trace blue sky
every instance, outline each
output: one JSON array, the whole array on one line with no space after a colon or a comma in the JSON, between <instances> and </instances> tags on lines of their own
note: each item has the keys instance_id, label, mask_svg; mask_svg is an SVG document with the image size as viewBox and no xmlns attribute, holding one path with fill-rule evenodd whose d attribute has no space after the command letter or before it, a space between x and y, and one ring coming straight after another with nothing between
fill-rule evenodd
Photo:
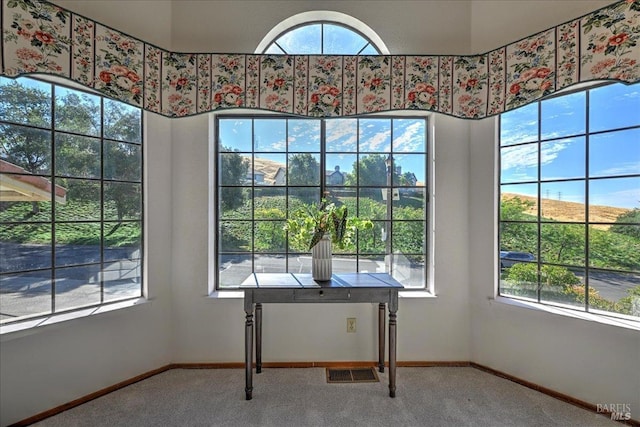
<instances>
[{"instance_id":1,"label":"blue sky","mask_svg":"<svg viewBox=\"0 0 640 427\"><path fill-rule=\"evenodd\" d=\"M342 172L353 173L353 166L357 159L358 149L361 156L376 154L387 156L393 151L393 158L396 166L400 166L403 172L413 172L420 183L426 183L426 136L425 121L421 119L402 119L372 118L368 119L354 119L330 119L326 120L327 170L334 170L337 165ZM298 119L289 119L288 138L286 119L255 119L254 124L256 157L266 158L270 160L285 164L287 147L290 153L299 152L316 153L319 161L321 137L320 120ZM224 119L220 123L220 137L223 145L234 150L251 153L251 120Z\"/></svg>"},{"instance_id":2,"label":"blue sky","mask_svg":"<svg viewBox=\"0 0 640 427\"><path fill-rule=\"evenodd\" d=\"M579 92L546 100L541 103L540 145L534 144L514 145L538 140L538 103L533 103L502 115L501 122L501 183L506 184L537 180L539 172L542 182L541 197L584 203L586 199L586 186L585 179L587 171L590 178L607 178L589 180L589 204L629 208L640 207L640 177L628 177L640 174L640 128L619 130L640 124L640 84L628 86L619 83L594 89L589 92L589 112L587 117L587 92ZM532 196L537 196L537 186L521 184L503 186L503 191ZM587 157L587 139L584 135L588 127L591 133L604 132L590 135L588 141L589 148ZM576 181L552 182L561 179L571 179ZM538 156L540 160L540 170L538 170Z\"/></svg>"}]
</instances>

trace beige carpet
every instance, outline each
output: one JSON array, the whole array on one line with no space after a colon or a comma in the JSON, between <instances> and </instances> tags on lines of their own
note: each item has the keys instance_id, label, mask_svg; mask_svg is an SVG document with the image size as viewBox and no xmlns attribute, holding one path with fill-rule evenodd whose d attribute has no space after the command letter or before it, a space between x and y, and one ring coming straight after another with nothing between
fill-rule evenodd
<instances>
[{"instance_id":1,"label":"beige carpet","mask_svg":"<svg viewBox=\"0 0 640 427\"><path fill-rule=\"evenodd\" d=\"M327 426L510 426L580 426L621 426L604 416L587 411L504 379L471 367L433 367L429 368L397 368L397 398L388 398L388 373L378 373L381 382L346 384L327 384L325 368L267 369L254 376L253 401L244 400L244 371L240 369L173 369L84 404L35 424L39 426L109 426Z\"/></svg>"}]
</instances>

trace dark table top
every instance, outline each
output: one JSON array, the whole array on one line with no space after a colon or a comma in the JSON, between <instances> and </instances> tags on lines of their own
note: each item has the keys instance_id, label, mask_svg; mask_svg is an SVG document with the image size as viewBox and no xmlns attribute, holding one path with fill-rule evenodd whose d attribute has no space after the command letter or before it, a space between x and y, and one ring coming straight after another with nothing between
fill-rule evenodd
<instances>
[{"instance_id":1,"label":"dark table top","mask_svg":"<svg viewBox=\"0 0 640 427\"><path fill-rule=\"evenodd\" d=\"M279 289L302 288L314 288L318 289L331 288L392 288L403 289L403 285L386 273L347 273L333 274L330 281L322 282L314 281L311 274L279 273L253 273L240 286L241 289L261 289L268 288Z\"/></svg>"}]
</instances>

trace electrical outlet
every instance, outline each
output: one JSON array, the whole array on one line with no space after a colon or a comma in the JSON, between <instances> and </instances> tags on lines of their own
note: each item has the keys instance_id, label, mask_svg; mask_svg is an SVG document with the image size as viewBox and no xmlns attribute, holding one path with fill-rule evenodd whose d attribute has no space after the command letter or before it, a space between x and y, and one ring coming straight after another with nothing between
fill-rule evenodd
<instances>
[{"instance_id":1,"label":"electrical outlet","mask_svg":"<svg viewBox=\"0 0 640 427\"><path fill-rule=\"evenodd\" d=\"M355 333L356 331L356 318L347 318L347 332L350 333Z\"/></svg>"}]
</instances>

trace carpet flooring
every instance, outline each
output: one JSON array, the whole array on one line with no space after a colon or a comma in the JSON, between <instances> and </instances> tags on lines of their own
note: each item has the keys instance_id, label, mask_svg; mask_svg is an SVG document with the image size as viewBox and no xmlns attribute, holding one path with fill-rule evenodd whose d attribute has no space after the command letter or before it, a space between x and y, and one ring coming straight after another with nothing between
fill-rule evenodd
<instances>
[{"instance_id":1,"label":"carpet flooring","mask_svg":"<svg viewBox=\"0 0 640 427\"><path fill-rule=\"evenodd\" d=\"M388 397L388 373L378 373L380 382L345 384L328 384L324 368L265 368L262 373L253 376L253 401L244 400L244 371L240 369L172 369L41 421L33 425L43 427L183 426L347 426L351 427L392 426L468 426L507 427L528 426L560 426L565 427L622 426L603 415L590 412L510 381L471 367L432 367L424 368L402 367L397 369L397 398Z\"/></svg>"}]
</instances>

